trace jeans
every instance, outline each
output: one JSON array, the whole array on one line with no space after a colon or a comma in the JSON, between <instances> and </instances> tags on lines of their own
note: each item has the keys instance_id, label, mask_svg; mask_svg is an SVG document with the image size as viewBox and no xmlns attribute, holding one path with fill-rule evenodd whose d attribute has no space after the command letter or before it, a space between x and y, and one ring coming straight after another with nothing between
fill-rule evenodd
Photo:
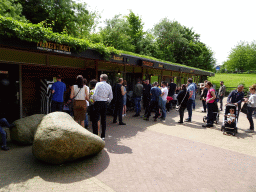
<instances>
[{"instance_id":1,"label":"jeans","mask_svg":"<svg viewBox=\"0 0 256 192\"><path fill-rule=\"evenodd\" d=\"M220 110L223 110L223 96L221 96L219 97L220 105Z\"/></svg>"},{"instance_id":2,"label":"jeans","mask_svg":"<svg viewBox=\"0 0 256 192\"><path fill-rule=\"evenodd\" d=\"M193 100L193 109L195 109L195 100Z\"/></svg>"},{"instance_id":3,"label":"jeans","mask_svg":"<svg viewBox=\"0 0 256 192\"><path fill-rule=\"evenodd\" d=\"M104 137L105 139L106 125L106 120L107 106L107 102L103 101L97 101L94 103L95 117L95 118L93 122L92 121L93 133L97 135L98 135L98 123L97 123L100 117L101 117L102 134L101 135L102 139Z\"/></svg>"},{"instance_id":4,"label":"jeans","mask_svg":"<svg viewBox=\"0 0 256 192\"><path fill-rule=\"evenodd\" d=\"M5 118L1 118L3 119L0 119L0 133L2 136L2 145L5 146L6 144L6 133L3 129L2 127L5 126L3 127L8 127L9 129L10 125L6 119Z\"/></svg>"},{"instance_id":5,"label":"jeans","mask_svg":"<svg viewBox=\"0 0 256 192\"><path fill-rule=\"evenodd\" d=\"M252 107L247 107L247 118L250 124L250 129L253 130L254 130L254 123L252 118L252 114L254 110L255 112L256 108Z\"/></svg>"},{"instance_id":6,"label":"jeans","mask_svg":"<svg viewBox=\"0 0 256 192\"><path fill-rule=\"evenodd\" d=\"M151 117L151 112L154 108L155 111L155 115L154 118L156 119L160 116L159 111L159 106L158 101L151 101L150 104L150 109L148 115L147 113L147 117L148 119L150 115Z\"/></svg>"},{"instance_id":7,"label":"jeans","mask_svg":"<svg viewBox=\"0 0 256 192\"><path fill-rule=\"evenodd\" d=\"M204 100L202 100L203 108L205 112L206 110L206 101Z\"/></svg>"},{"instance_id":8,"label":"jeans","mask_svg":"<svg viewBox=\"0 0 256 192\"><path fill-rule=\"evenodd\" d=\"M192 118L192 110L193 100L191 99L189 99L187 103L188 117L189 120L193 119Z\"/></svg>"},{"instance_id":9,"label":"jeans","mask_svg":"<svg viewBox=\"0 0 256 192\"><path fill-rule=\"evenodd\" d=\"M215 104L213 103L207 103L207 112L208 110L207 117L207 124L212 125L213 125L214 119L214 112Z\"/></svg>"},{"instance_id":10,"label":"jeans","mask_svg":"<svg viewBox=\"0 0 256 192\"><path fill-rule=\"evenodd\" d=\"M87 127L89 126L88 117L88 113L85 114L84 126Z\"/></svg>"},{"instance_id":11,"label":"jeans","mask_svg":"<svg viewBox=\"0 0 256 192\"><path fill-rule=\"evenodd\" d=\"M59 102L52 100L51 105L51 112L60 111L62 111L63 107L63 102Z\"/></svg>"},{"instance_id":12,"label":"jeans","mask_svg":"<svg viewBox=\"0 0 256 192\"><path fill-rule=\"evenodd\" d=\"M162 99L162 103L161 107L162 105L161 111L162 109L162 119L165 120L166 116L166 99L165 101L163 100Z\"/></svg>"},{"instance_id":13,"label":"jeans","mask_svg":"<svg viewBox=\"0 0 256 192\"><path fill-rule=\"evenodd\" d=\"M139 115L141 110L140 101L141 103L141 97L136 97L134 98L135 106L136 115Z\"/></svg>"}]
</instances>

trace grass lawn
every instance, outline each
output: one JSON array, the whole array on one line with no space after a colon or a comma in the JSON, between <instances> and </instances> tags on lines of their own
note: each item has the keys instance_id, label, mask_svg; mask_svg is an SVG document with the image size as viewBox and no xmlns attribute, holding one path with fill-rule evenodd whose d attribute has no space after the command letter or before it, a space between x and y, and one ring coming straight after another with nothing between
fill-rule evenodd
<instances>
[{"instance_id":1,"label":"grass lawn","mask_svg":"<svg viewBox=\"0 0 256 192\"><path fill-rule=\"evenodd\" d=\"M232 74L216 73L214 77L208 77L208 80L215 84L217 89L218 89L220 85L220 81L223 81L225 86L227 87L227 90L233 90L235 89L230 87L237 87L240 83L244 84L246 90L248 90L248 89L251 85L256 84L256 74Z\"/></svg>"}]
</instances>

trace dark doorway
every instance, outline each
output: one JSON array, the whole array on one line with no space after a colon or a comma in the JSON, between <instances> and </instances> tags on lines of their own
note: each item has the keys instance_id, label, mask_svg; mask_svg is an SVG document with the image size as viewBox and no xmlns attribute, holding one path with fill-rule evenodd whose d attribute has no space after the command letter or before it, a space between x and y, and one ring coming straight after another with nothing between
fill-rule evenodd
<instances>
[{"instance_id":1,"label":"dark doorway","mask_svg":"<svg viewBox=\"0 0 256 192\"><path fill-rule=\"evenodd\" d=\"M0 118L6 118L9 122L13 122L15 120L19 119L20 117L19 92L19 67L18 65L10 64L0 64L0 88L1 92L0 97L0 107L1 105L0 112Z\"/></svg>"}]
</instances>

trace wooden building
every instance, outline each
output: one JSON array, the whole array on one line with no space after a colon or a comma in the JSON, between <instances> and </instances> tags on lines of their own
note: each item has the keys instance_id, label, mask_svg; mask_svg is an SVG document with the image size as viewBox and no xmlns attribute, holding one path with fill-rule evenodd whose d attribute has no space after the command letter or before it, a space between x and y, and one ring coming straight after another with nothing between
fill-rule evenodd
<instances>
[{"instance_id":1,"label":"wooden building","mask_svg":"<svg viewBox=\"0 0 256 192\"><path fill-rule=\"evenodd\" d=\"M2 109L4 109L5 117L10 121L23 117L37 113L45 113L45 108L49 91L48 83L53 83L54 79L57 75L61 75L67 86L72 85L77 75L82 75L88 80L95 79L99 80L100 74L105 73L109 76L109 82L112 86L119 76L127 80L128 86L132 90L135 83L136 79L141 78L160 81L165 80L169 82L172 77L178 85L186 82L188 78L193 78L195 82L201 82L209 76L213 76L214 73L182 66L165 63L125 54L111 56L110 60L105 60L101 54L93 49L89 49L80 53L74 53L69 50L73 50L68 46L50 42L45 42L33 43L19 40L18 38L5 38L0 40L0 82L1 92L0 101Z\"/></svg>"}]
</instances>

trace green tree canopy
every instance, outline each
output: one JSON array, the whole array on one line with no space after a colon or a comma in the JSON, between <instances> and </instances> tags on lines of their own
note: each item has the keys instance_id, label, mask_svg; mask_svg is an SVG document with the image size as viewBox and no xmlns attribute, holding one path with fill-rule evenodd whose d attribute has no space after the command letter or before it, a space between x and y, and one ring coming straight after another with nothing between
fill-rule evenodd
<instances>
[{"instance_id":1,"label":"green tree canopy","mask_svg":"<svg viewBox=\"0 0 256 192\"><path fill-rule=\"evenodd\" d=\"M125 17L123 17L119 14L120 15L116 15L111 19L107 19L105 22L107 27L101 28L100 34L102 38L103 42L106 46L111 46L117 49L126 51L135 52L135 46L131 37L129 34L130 32L129 22L127 21Z\"/></svg>"},{"instance_id":2,"label":"green tree canopy","mask_svg":"<svg viewBox=\"0 0 256 192\"><path fill-rule=\"evenodd\" d=\"M255 42L252 42L251 44L243 42L242 42L232 49L228 57L228 60L225 62L223 68L224 66L227 70L234 71L242 71L255 70L256 68L256 46Z\"/></svg>"},{"instance_id":3,"label":"green tree canopy","mask_svg":"<svg viewBox=\"0 0 256 192\"><path fill-rule=\"evenodd\" d=\"M97 17L96 13L89 12L85 3L77 3L71 0L16 0L21 4L23 8L22 14L31 22L35 24L42 22L44 22L47 27L51 27L54 32L62 33L63 32L74 37L83 38L87 36L94 25L96 16Z\"/></svg>"},{"instance_id":4,"label":"green tree canopy","mask_svg":"<svg viewBox=\"0 0 256 192\"><path fill-rule=\"evenodd\" d=\"M184 64L189 66L198 67L208 70L212 70L215 63L215 59L213 57L213 52L201 42L199 40L200 35L195 33L193 30L182 25L176 21L171 21L166 18L160 21L159 23L155 25L153 30L159 49L155 57L173 62Z\"/></svg>"},{"instance_id":5,"label":"green tree canopy","mask_svg":"<svg viewBox=\"0 0 256 192\"><path fill-rule=\"evenodd\" d=\"M15 0L1 0L0 3L0 15L4 16L5 17L11 17L16 19L25 21L25 17L22 16L22 5Z\"/></svg>"}]
</instances>

